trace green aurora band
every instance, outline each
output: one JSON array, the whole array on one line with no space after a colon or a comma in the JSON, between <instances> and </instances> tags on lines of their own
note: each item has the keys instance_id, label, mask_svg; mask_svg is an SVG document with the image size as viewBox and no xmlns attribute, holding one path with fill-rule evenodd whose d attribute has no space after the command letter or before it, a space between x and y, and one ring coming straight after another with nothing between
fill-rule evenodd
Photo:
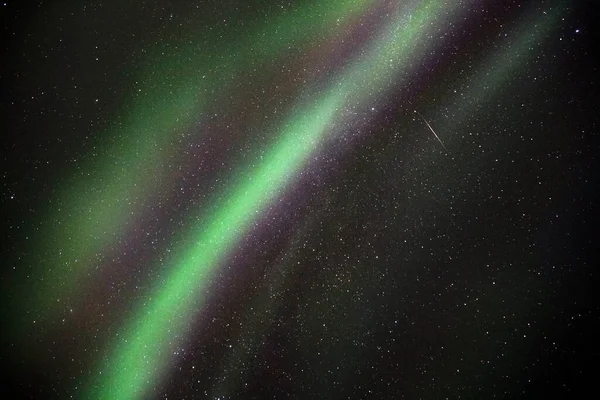
<instances>
[{"instance_id":1,"label":"green aurora band","mask_svg":"<svg viewBox=\"0 0 600 400\"><path fill-rule=\"evenodd\" d=\"M184 338L192 316L202 308L203 298L209 288L215 270L252 224L260 217L261 213L298 173L327 136L348 99L353 99L362 108L381 95L381 91L390 85L392 78L409 65L412 51L433 45L425 34L437 19L449 16L450 10L440 1L421 2L409 18L394 18L380 40L373 43L366 56L347 69L328 91L291 118L285 125L279 139L262 162L245 181L239 183L226 198L230 199L218 209L207 223L195 228L189 234L195 244L181 255L171 268L171 272L145 305L140 305L137 313L113 345L98 374L87 387L86 398L100 398L123 399L142 398L155 384L164 368L168 365L172 352Z\"/></svg>"},{"instance_id":2,"label":"green aurora band","mask_svg":"<svg viewBox=\"0 0 600 400\"><path fill-rule=\"evenodd\" d=\"M364 109L373 101L383 96L387 88L400 83L418 55L435 45L433 37L427 34L436 24L461 13L458 7L450 10L443 0L423 1L412 10L411 17L392 16L389 26L375 42L330 85L329 89L317 95L309 103L297 106L282 128L279 137L258 166L228 190L223 204L216 205L216 212L185 235L192 245L176 254L168 274L148 297L146 302L138 306L130 321L109 349L107 356L101 360L98 372L84 389L83 397L103 399L125 399L144 398L158 382L160 376L169 365L173 351L185 340L193 317L201 311L219 264L223 262L274 199L285 190L324 142L341 129L334 129L343 123L343 110L351 101L353 107Z\"/></svg>"}]
</instances>

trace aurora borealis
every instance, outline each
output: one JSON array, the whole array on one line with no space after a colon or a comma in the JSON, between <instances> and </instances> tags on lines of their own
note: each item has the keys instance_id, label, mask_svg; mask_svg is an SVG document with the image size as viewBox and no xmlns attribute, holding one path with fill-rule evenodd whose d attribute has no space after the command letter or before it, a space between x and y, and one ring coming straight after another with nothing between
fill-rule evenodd
<instances>
[{"instance_id":1,"label":"aurora borealis","mask_svg":"<svg viewBox=\"0 0 600 400\"><path fill-rule=\"evenodd\" d=\"M599 316L590 288L598 278L590 253L593 246L593 194L598 118L595 111L597 66L592 62L591 6L563 1L494 1L390 0L158 2L154 0L4 4L3 121L7 138L2 203L6 213L6 263L2 276L3 364L11 370L5 390L23 398L141 399L154 398L505 398L584 394L593 373L584 366L600 354L592 327Z\"/></svg>"}]
</instances>

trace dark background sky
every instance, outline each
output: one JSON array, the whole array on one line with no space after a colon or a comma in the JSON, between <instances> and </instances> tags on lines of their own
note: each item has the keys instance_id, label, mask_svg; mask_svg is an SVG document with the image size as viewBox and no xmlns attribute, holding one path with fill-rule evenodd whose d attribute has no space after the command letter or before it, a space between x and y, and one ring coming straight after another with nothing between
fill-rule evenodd
<instances>
[{"instance_id":1,"label":"dark background sky","mask_svg":"<svg viewBox=\"0 0 600 400\"><path fill-rule=\"evenodd\" d=\"M377 115L361 126L359 138L347 145L326 147L281 201L244 240L228 261L199 320L213 322L199 325L152 393L157 398L200 398L226 395L230 398L564 398L593 392L600 351L598 340L599 311L595 291L598 285L598 123L597 8L589 1L567 2L569 10L551 31L537 56L514 69L495 92L482 101L464 97L459 104L451 100L456 87L468 92L478 82L474 70L491 57L502 33L529 21L525 9L541 10L552 2L488 2L480 6L487 11L466 22L464 30L455 30L436 56L424 60L406 86L396 88L377 104ZM60 198L70 178L95 165L95 158L113 138L107 133L120 124L142 86L138 71L152 68L162 51L178 53L180 43L191 43L196 50L215 55L253 28L293 5L280 1L205 1L193 3L169 1L29 2L6 1L1 7L0 107L3 156L0 200L4 229L2 244L2 365L10 371L3 379L3 392L16 391L14 398L67 398L90 372L93 356L128 313L127 305L158 272L142 269L115 275L90 290L101 297L107 287L122 284L111 306L81 299L82 313L107 313L109 322L86 321L60 328L61 314L34 333L26 324L33 317L17 305L36 295L34 280L52 254L39 244L49 234L48 199ZM238 89L214 96L224 108L231 97L236 110L210 128L225 136L212 148L214 165L180 161L201 188L236 169L224 166L245 152L240 148L259 130L262 116L249 97L271 110L273 98L288 106L299 92L297 85L283 91L273 90L272 81L287 82L273 71L254 82L244 76ZM156 225L149 224L163 251L192 206L202 203L197 194L171 199L171 209L156 211ZM115 264L138 265L157 256L143 240L124 245L130 255ZM155 72L159 88L192 68L185 65ZM414 109L430 117L449 150L443 151ZM290 52L267 65L271 69L296 62ZM221 130L227 124L249 133L247 137ZM163 190L190 182L177 175Z\"/></svg>"}]
</instances>

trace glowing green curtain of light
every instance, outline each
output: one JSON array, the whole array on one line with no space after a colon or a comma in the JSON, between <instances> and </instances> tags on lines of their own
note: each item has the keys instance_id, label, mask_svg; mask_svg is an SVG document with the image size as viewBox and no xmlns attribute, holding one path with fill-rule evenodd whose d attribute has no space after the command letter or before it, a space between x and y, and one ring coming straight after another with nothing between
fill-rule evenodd
<instances>
[{"instance_id":1,"label":"glowing green curtain of light","mask_svg":"<svg viewBox=\"0 0 600 400\"><path fill-rule=\"evenodd\" d=\"M183 334L190 315L201 303L200 298L209 285L212 272L229 248L234 245L256 216L281 189L284 185L303 165L308 155L315 149L321 136L328 126L340 105L341 95L335 93L314 105L311 110L290 122L283 134L283 139L272 149L264 163L248 181L237 188L231 196L233 200L217 212L208 227L203 228L196 241L196 245L182 257L162 288L156 293L148 306L144 307L124 335L122 343L117 346L115 357L107 364L109 368L101 377L97 398L128 399L142 396L145 383L155 379L162 358L168 358L169 351L175 343L169 341Z\"/></svg>"},{"instance_id":2,"label":"glowing green curtain of light","mask_svg":"<svg viewBox=\"0 0 600 400\"><path fill-rule=\"evenodd\" d=\"M347 70L323 95L317 96L310 107L305 108L285 124L278 142L272 147L263 161L246 179L233 188L227 202L212 215L209 221L190 232L194 244L173 265L170 273L145 305L139 307L135 316L111 349L98 374L88 387L86 398L101 398L122 399L141 398L157 380L170 359L170 355L185 335L191 317L203 307L203 297L209 287L217 266L271 201L301 169L321 142L340 114L348 98L364 106L378 94L367 89L373 87L383 90L389 78L410 64L411 53L421 46L431 45L424 34L445 10L442 1L422 2L414 12L414 20L402 29L396 21L392 21L392 27L379 45L392 45L395 40L402 40L399 44L378 52L378 45L372 46L372 56L379 59L366 58ZM387 63L391 55L399 63Z\"/></svg>"}]
</instances>

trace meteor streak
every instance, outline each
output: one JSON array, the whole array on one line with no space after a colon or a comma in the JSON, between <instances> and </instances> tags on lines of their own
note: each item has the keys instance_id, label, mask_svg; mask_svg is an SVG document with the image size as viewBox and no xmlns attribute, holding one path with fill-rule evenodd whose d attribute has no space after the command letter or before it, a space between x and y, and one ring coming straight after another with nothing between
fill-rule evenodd
<instances>
[{"instance_id":1,"label":"meteor streak","mask_svg":"<svg viewBox=\"0 0 600 400\"><path fill-rule=\"evenodd\" d=\"M423 116L423 115L416 110L414 111L420 116L431 131L436 138L444 148L446 152L448 151L446 147L434 130L429 123Z\"/></svg>"}]
</instances>

